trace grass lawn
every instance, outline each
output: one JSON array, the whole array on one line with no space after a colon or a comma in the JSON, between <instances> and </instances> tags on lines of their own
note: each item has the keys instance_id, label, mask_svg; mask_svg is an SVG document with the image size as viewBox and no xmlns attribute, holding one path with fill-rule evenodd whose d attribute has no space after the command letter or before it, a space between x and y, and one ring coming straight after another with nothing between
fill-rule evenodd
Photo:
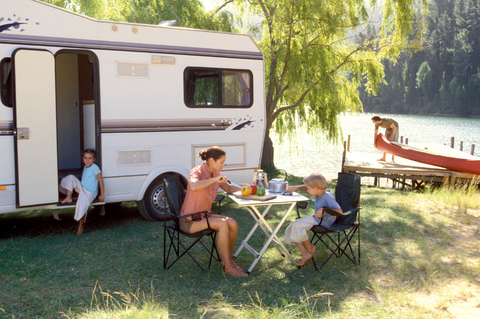
<instances>
[{"instance_id":1,"label":"grass lawn","mask_svg":"<svg viewBox=\"0 0 480 319\"><path fill-rule=\"evenodd\" d=\"M354 266L346 258L333 259L319 272L314 272L312 263L297 270L288 258L283 258L272 245L248 278L234 278L223 273L220 263L214 263L210 272L204 273L186 256L169 270L163 270L163 224L146 221L140 215L134 203L126 203L108 210L104 218L93 211L89 212L84 235L76 236L77 223L73 219L73 209L60 211L61 221L54 220L49 210L0 215L0 318L291 318L480 318L480 304L480 197L477 190L444 189L423 194L362 186L361 266ZM253 226L253 220L248 212L227 199L222 204L222 213L235 218L240 226L239 243ZM243 250L236 262L246 269L254 258ZM250 241L258 251L266 239L263 233L258 232ZM328 254L317 248L316 259L321 261ZM300 252L293 246L289 246L295 258L300 258ZM197 255L206 265L209 261L199 249ZM301 182L300 178L291 176L291 185ZM296 217L292 213L284 228ZM284 229L278 232L283 239Z\"/></svg>"}]
</instances>

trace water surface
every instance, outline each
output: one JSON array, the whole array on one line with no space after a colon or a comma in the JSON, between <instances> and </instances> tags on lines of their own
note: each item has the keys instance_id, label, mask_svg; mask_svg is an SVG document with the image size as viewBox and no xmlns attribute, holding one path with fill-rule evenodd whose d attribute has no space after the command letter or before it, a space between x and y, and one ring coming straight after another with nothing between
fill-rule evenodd
<instances>
[{"instance_id":1,"label":"water surface","mask_svg":"<svg viewBox=\"0 0 480 319\"><path fill-rule=\"evenodd\" d=\"M404 139L408 138L409 143L429 143L450 145L451 137L455 138L454 148L458 150L460 146L460 141L463 141L463 151L470 154L472 144L475 144L475 157L480 155L480 119L450 118L429 116L362 113L357 115L347 114L340 117L343 139L336 143L327 141L323 136L310 136L305 131L299 132L297 140L286 141L281 145L277 136L272 136L275 149L275 164L277 168L285 169L287 173L302 176L308 175L312 172L322 172L328 179L335 178L340 170L343 152L343 141L347 140L348 135L351 135L350 151L355 152L378 153L380 158L382 153L375 149L373 145L374 135L374 126L370 118L375 115L382 117L388 116L396 120L399 124L399 133ZM381 127L380 132L385 132Z\"/></svg>"}]
</instances>

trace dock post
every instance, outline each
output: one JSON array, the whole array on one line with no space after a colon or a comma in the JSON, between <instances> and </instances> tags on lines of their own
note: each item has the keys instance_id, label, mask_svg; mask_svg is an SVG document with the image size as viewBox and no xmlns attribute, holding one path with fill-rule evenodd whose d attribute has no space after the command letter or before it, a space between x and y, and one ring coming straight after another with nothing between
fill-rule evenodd
<instances>
[{"instance_id":1,"label":"dock post","mask_svg":"<svg viewBox=\"0 0 480 319\"><path fill-rule=\"evenodd\" d=\"M472 144L471 149L471 155L474 155L475 145L476 144Z\"/></svg>"},{"instance_id":2,"label":"dock post","mask_svg":"<svg viewBox=\"0 0 480 319\"><path fill-rule=\"evenodd\" d=\"M401 136L400 139L400 143L404 144L403 143L403 136Z\"/></svg>"},{"instance_id":3,"label":"dock post","mask_svg":"<svg viewBox=\"0 0 480 319\"><path fill-rule=\"evenodd\" d=\"M460 151L463 151L463 141L460 141Z\"/></svg>"},{"instance_id":4,"label":"dock post","mask_svg":"<svg viewBox=\"0 0 480 319\"><path fill-rule=\"evenodd\" d=\"M451 145L450 143L451 148L454 148L454 137L451 137Z\"/></svg>"},{"instance_id":5,"label":"dock post","mask_svg":"<svg viewBox=\"0 0 480 319\"><path fill-rule=\"evenodd\" d=\"M346 141L344 141L344 150L342 160L342 170L340 171L344 172L344 165L346 158L346 150L347 152L346 145Z\"/></svg>"},{"instance_id":6,"label":"dock post","mask_svg":"<svg viewBox=\"0 0 480 319\"><path fill-rule=\"evenodd\" d=\"M406 140L405 144L409 145L408 144L408 138L406 138Z\"/></svg>"},{"instance_id":7,"label":"dock post","mask_svg":"<svg viewBox=\"0 0 480 319\"><path fill-rule=\"evenodd\" d=\"M350 145L351 135L348 135L347 150L349 153L350 151Z\"/></svg>"}]
</instances>

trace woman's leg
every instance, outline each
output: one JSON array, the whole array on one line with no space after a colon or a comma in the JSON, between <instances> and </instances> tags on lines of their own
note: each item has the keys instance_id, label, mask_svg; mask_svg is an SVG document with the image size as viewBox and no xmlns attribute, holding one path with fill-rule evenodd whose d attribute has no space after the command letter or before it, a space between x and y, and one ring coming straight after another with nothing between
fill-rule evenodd
<instances>
[{"instance_id":1,"label":"woman's leg","mask_svg":"<svg viewBox=\"0 0 480 319\"><path fill-rule=\"evenodd\" d=\"M229 227L229 245L230 243L229 250L229 256L233 256L233 252L236 241L238 230L238 223L232 218L227 217L222 215L212 214L211 214L209 218L209 222L212 218L225 218ZM237 268L241 271L243 272L243 269L237 265L236 264L233 260L233 258L232 257L232 261ZM225 266L225 263L222 259L222 262Z\"/></svg>"},{"instance_id":2,"label":"woman's leg","mask_svg":"<svg viewBox=\"0 0 480 319\"><path fill-rule=\"evenodd\" d=\"M231 240L230 227L233 227L233 223L228 221L230 218L223 216L219 217L212 215L214 217L209 218L209 223L211 228L217 232L217 245L221 255L225 268L225 272L233 276L238 277L245 277L248 275L239 269L238 269L232 258L232 253L233 249L231 244ZM208 226L205 218L200 221L193 223L190 232L192 233L206 229ZM235 240L236 238L236 231L235 234Z\"/></svg>"},{"instance_id":3,"label":"woman's leg","mask_svg":"<svg viewBox=\"0 0 480 319\"><path fill-rule=\"evenodd\" d=\"M224 216L215 214L211 214L209 217L209 221L211 221L213 217L214 218L225 218L229 227L229 233L230 255L233 255L233 252L236 241L238 230L238 223L232 218L231 218Z\"/></svg>"}]
</instances>

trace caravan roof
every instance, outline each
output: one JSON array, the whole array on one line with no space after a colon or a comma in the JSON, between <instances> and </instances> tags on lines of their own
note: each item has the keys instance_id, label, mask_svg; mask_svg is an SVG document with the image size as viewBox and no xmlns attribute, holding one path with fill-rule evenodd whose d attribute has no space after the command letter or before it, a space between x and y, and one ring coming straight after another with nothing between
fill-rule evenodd
<instances>
[{"instance_id":1,"label":"caravan roof","mask_svg":"<svg viewBox=\"0 0 480 319\"><path fill-rule=\"evenodd\" d=\"M0 18L0 42L20 44L26 45L31 44L43 46L56 46L76 48L150 52L169 54L178 54L220 57L233 57L262 60L263 56L259 48L249 35L164 26L104 21L97 20L36 0L8 0L2 2L2 10Z\"/></svg>"}]
</instances>

